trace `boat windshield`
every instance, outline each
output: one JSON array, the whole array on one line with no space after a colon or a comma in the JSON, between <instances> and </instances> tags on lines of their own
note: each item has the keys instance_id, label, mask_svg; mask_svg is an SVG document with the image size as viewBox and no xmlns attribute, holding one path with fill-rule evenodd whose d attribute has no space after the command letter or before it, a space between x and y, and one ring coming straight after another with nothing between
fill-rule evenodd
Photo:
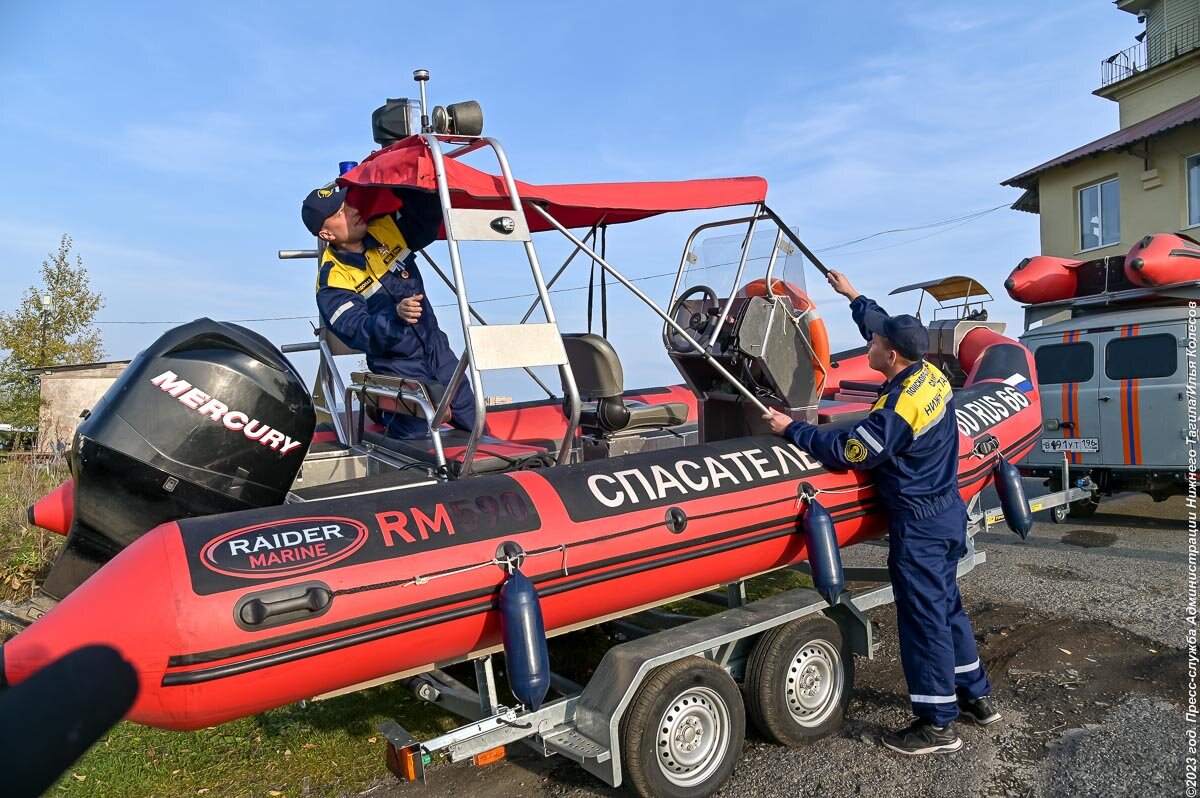
<instances>
[{"instance_id":1,"label":"boat windshield","mask_svg":"<svg viewBox=\"0 0 1200 798\"><path fill-rule=\"evenodd\" d=\"M773 279L786 281L801 291L806 291L803 254L788 240L774 229L764 229L760 228L753 237L739 284L735 286L745 232L705 238L693 249L694 259L689 257L681 283L680 294L696 285L704 285L714 289L718 297L726 298L735 290L742 296L748 283L765 278L774 249L776 254L771 272Z\"/></svg>"}]
</instances>

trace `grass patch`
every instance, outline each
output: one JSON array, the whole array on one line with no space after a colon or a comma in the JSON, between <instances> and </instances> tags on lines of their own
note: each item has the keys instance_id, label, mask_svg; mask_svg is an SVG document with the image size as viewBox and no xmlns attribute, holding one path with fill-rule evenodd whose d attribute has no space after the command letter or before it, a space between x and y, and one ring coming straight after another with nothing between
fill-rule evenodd
<instances>
[{"instance_id":1,"label":"grass patch","mask_svg":"<svg viewBox=\"0 0 1200 798\"><path fill-rule=\"evenodd\" d=\"M391 684L320 702L286 706L267 713L192 732L163 731L125 722L118 725L70 769L47 794L53 796L152 796L163 798L204 795L212 798L242 796L332 796L361 790L388 773L385 764L386 740L374 730L379 723L393 718L419 738L434 736L453 727L460 721L437 708L420 703L399 685Z\"/></svg>"},{"instance_id":2,"label":"grass patch","mask_svg":"<svg viewBox=\"0 0 1200 798\"><path fill-rule=\"evenodd\" d=\"M31 598L37 585L49 569L62 546L65 538L29 525L26 513L27 508L70 476L64 460L46 464L35 464L28 460L10 459L0 462L0 598L22 603Z\"/></svg>"},{"instance_id":3,"label":"grass patch","mask_svg":"<svg viewBox=\"0 0 1200 798\"><path fill-rule=\"evenodd\" d=\"M757 577L747 582L747 598L751 601L759 600L784 591L800 588L813 588L813 582L808 575L796 570L784 568Z\"/></svg>"}]
</instances>

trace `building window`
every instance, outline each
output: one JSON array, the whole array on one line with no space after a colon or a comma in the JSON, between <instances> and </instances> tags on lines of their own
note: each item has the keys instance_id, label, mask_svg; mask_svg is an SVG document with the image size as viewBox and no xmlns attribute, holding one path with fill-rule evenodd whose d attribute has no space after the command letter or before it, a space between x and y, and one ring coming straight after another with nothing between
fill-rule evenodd
<instances>
[{"instance_id":1,"label":"building window","mask_svg":"<svg viewBox=\"0 0 1200 798\"><path fill-rule=\"evenodd\" d=\"M1090 381L1094 373L1094 349L1092 343L1085 341L1071 343L1040 346L1035 353L1035 364L1039 384L1046 385L1085 382Z\"/></svg>"},{"instance_id":2,"label":"building window","mask_svg":"<svg viewBox=\"0 0 1200 798\"><path fill-rule=\"evenodd\" d=\"M1176 337L1171 334L1154 334L1114 339L1107 344L1105 370L1108 378L1114 380L1139 379L1170 377L1176 373L1179 347Z\"/></svg>"},{"instance_id":3,"label":"building window","mask_svg":"<svg viewBox=\"0 0 1200 798\"><path fill-rule=\"evenodd\" d=\"M1200 153L1188 158L1186 162L1187 193L1188 227L1200 225Z\"/></svg>"},{"instance_id":4,"label":"building window","mask_svg":"<svg viewBox=\"0 0 1200 798\"><path fill-rule=\"evenodd\" d=\"M1080 230L1080 250L1089 250L1119 243L1120 238L1119 184L1117 178L1079 190Z\"/></svg>"}]
</instances>

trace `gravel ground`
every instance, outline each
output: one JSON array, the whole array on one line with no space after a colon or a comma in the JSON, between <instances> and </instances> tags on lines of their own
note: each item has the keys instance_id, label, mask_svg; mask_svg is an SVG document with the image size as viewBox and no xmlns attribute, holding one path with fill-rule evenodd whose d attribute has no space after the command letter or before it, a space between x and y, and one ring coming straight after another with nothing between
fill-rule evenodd
<instances>
[{"instance_id":1,"label":"gravel ground","mask_svg":"<svg viewBox=\"0 0 1200 798\"><path fill-rule=\"evenodd\" d=\"M771 744L749 730L742 760L721 796L840 796L900 794L930 796L1074 796L1182 793L1186 661L1182 615L1186 568L1185 508L1181 498L1157 504L1142 495L1105 500L1093 518L1055 526L1042 514L1027 542L1005 531L984 532L975 539L990 561L962 579L963 594L1004 721L985 730L959 724L965 748L952 755L908 759L880 747L879 735L911 719L895 638L894 610L888 605L869 612L881 649L874 660L858 660L854 698L841 733L799 750ZM609 788L571 763L532 756L514 745L508 762L480 769L464 764L435 766L427 788L382 779L368 794L374 797L469 798L517 795L562 798L630 794ZM881 549L859 547L846 553L846 564L877 564L885 554Z\"/></svg>"}]
</instances>

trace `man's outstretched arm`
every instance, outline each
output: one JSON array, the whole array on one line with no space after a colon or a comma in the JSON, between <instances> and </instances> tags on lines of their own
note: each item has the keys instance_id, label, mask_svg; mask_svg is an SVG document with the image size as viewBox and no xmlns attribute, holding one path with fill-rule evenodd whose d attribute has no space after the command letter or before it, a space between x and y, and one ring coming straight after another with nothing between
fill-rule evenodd
<instances>
[{"instance_id":1,"label":"man's outstretched arm","mask_svg":"<svg viewBox=\"0 0 1200 798\"><path fill-rule=\"evenodd\" d=\"M835 470L864 470L874 468L904 449L912 440L912 428L904 419L892 410L883 409L875 410L853 427L837 428L825 428L792 419L773 408L765 417L774 432L790 440L795 445L811 454L827 468Z\"/></svg>"}]
</instances>

